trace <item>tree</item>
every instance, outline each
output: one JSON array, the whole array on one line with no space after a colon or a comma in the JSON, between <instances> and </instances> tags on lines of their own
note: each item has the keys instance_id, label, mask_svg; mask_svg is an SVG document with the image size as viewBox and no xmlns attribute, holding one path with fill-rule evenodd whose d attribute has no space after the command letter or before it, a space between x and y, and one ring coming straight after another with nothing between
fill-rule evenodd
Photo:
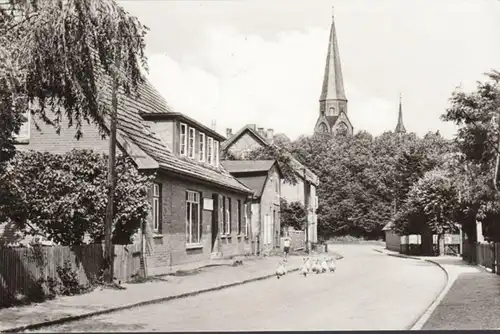
<instances>
[{"instance_id":1,"label":"tree","mask_svg":"<svg viewBox=\"0 0 500 334\"><path fill-rule=\"evenodd\" d=\"M403 234L422 234L422 244L425 250L424 254L432 252L432 238L429 240L424 240L427 230L437 235L440 240L446 232L456 231L455 222L458 200L458 194L451 179L446 171L437 169L425 173L423 177L416 182L412 187L403 205L403 208L397 218L395 226L398 231ZM426 241L430 243L426 245Z\"/></svg>"},{"instance_id":2,"label":"tree","mask_svg":"<svg viewBox=\"0 0 500 334\"><path fill-rule=\"evenodd\" d=\"M298 181L297 177L297 173L294 167L291 154L287 150L282 148L275 145L269 145L271 146L260 147L249 152L248 156L248 160L276 160L281 171L283 175L284 181L290 184L295 185Z\"/></svg>"},{"instance_id":3,"label":"tree","mask_svg":"<svg viewBox=\"0 0 500 334\"><path fill-rule=\"evenodd\" d=\"M110 283L112 279L112 261L111 228L116 177L115 172L116 126L119 92L129 95L136 93L138 85L144 81L141 70L146 68L146 59L144 53L144 37L147 30L136 18L132 17L113 0L96 1L92 0L35 0L31 1L19 0L9 0L7 4L0 8L0 59L4 60L0 75L9 89L1 93L27 97L32 107L30 111L45 122L54 125L60 132L60 121L64 115L70 126L76 125L76 138L81 138L81 130L83 122L96 124L103 134L110 134L110 140L108 190L108 208L106 212L106 241L105 256L106 278ZM111 106L108 100L111 94ZM110 120L108 129L107 119ZM8 105L3 108L12 108Z\"/></svg>"},{"instance_id":4,"label":"tree","mask_svg":"<svg viewBox=\"0 0 500 334\"><path fill-rule=\"evenodd\" d=\"M307 212L303 204L297 201L288 203L283 197L280 201L280 215L283 229L290 227L292 227L297 230L303 230L307 221Z\"/></svg>"},{"instance_id":5,"label":"tree","mask_svg":"<svg viewBox=\"0 0 500 334\"><path fill-rule=\"evenodd\" d=\"M449 164L448 168L454 171L454 178L461 195L461 203L459 212L462 228L469 238L470 242L476 242L476 221L482 222L485 239L492 241L500 241L498 222L500 209L498 204L500 199L493 181L499 172L495 173L495 160L498 155L498 122L500 87L500 75L498 71L487 72L488 82L478 82L476 90L468 93L458 90L454 92L450 101L451 105L441 117L445 121L452 122L460 126L455 141L456 148L461 154L457 155L454 164Z\"/></svg>"},{"instance_id":6,"label":"tree","mask_svg":"<svg viewBox=\"0 0 500 334\"><path fill-rule=\"evenodd\" d=\"M73 151L63 155L30 151L18 153L9 166L8 170L0 179L11 196L0 206L0 220L13 222L18 229L26 233L35 233L43 235L57 243L67 246L82 244L87 233L92 242L100 243L104 237L103 218L106 210L107 196L106 180L107 176L107 157L90 151ZM138 172L128 157L120 156L117 163L118 179L114 204L116 214L113 221L113 244L130 244L132 236L147 218L150 208L147 194L152 176L146 176Z\"/></svg>"}]
</instances>

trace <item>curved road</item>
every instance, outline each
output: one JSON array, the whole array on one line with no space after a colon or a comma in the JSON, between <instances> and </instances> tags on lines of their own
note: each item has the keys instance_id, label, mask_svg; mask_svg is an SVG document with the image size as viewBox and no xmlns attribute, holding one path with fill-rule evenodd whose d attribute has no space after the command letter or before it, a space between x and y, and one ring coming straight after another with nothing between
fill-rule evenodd
<instances>
[{"instance_id":1,"label":"curved road","mask_svg":"<svg viewBox=\"0 0 500 334\"><path fill-rule=\"evenodd\" d=\"M422 261L392 257L375 252L368 245L332 245L332 250L344 255L344 259L338 261L337 271L333 274L312 275L305 278L296 272L290 273L281 279L270 279L155 305L146 306L43 329L42 331L193 331L201 330L208 331L299 330L401 330L410 328L446 285L446 276L438 266Z\"/></svg>"}]
</instances>

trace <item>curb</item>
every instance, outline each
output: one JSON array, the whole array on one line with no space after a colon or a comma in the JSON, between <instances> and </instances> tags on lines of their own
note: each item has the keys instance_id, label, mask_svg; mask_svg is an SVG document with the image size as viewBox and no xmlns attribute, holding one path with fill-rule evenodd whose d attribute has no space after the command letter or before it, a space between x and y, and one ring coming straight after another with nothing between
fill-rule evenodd
<instances>
[{"instance_id":1,"label":"curb","mask_svg":"<svg viewBox=\"0 0 500 334\"><path fill-rule=\"evenodd\" d=\"M446 283L443 288L439 294L418 319L410 326L408 326L406 330L420 330L431 316L433 312L444 298L450 289L454 282L454 280L450 280L450 276L448 272L442 265L435 261L428 259L422 259L417 257L409 256L401 254L395 254L387 253L377 249L373 249L373 250L386 255L396 257L413 259L423 261L434 264L440 268L444 272L446 276Z\"/></svg>"},{"instance_id":2,"label":"curb","mask_svg":"<svg viewBox=\"0 0 500 334\"><path fill-rule=\"evenodd\" d=\"M444 287L438 296L429 306L426 310L413 325L409 330L421 330L430 317L434 311L444 298L450 289L453 284L455 280L451 280L448 272L442 265L435 261L426 259L424 261L434 264L441 268L446 275L446 279L447 279L446 283Z\"/></svg>"},{"instance_id":3,"label":"curb","mask_svg":"<svg viewBox=\"0 0 500 334\"><path fill-rule=\"evenodd\" d=\"M41 328L89 318L95 316L112 313L137 307L149 305L197 295L208 292L220 290L232 287L275 277L274 273L269 275L256 277L249 279L237 282L204 289L171 296L159 298L111 308L78 315L65 317L40 323L31 324L13 328L1 330L0 333L7 333L18 332L37 329ZM296 268L287 270L288 273L299 271L300 268Z\"/></svg>"}]
</instances>

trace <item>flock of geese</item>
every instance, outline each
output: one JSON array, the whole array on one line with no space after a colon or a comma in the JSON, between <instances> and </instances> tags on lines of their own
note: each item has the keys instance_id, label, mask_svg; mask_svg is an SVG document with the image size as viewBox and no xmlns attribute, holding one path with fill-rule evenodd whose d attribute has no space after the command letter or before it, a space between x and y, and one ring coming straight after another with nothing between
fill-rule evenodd
<instances>
[{"instance_id":1,"label":"flock of geese","mask_svg":"<svg viewBox=\"0 0 500 334\"><path fill-rule=\"evenodd\" d=\"M310 273L315 273L317 274L329 272L335 272L336 268L336 262L335 258L330 258L324 257L320 259L319 258L314 261L309 257L305 257L303 263L301 267L300 272L305 278ZM287 270L285 265L285 261L280 261L276 269L276 275L278 279L286 274Z\"/></svg>"}]
</instances>

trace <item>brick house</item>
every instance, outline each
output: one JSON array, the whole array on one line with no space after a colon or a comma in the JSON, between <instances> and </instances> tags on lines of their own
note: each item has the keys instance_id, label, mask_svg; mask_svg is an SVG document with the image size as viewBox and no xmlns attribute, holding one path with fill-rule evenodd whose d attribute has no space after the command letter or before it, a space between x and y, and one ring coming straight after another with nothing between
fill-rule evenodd
<instances>
[{"instance_id":1,"label":"brick house","mask_svg":"<svg viewBox=\"0 0 500 334\"><path fill-rule=\"evenodd\" d=\"M139 86L139 97L131 98L121 95L119 99L117 142L117 154L126 154L132 158L139 170L147 173L156 172L156 178L150 194L152 210L147 226L148 266L151 272L160 272L165 268L180 264L202 261L215 257L242 254L250 252L249 235L243 219L245 202L252 191L239 182L223 169L219 161L220 143L225 138L211 129L184 115L175 112L151 85L147 82ZM36 129L31 115L25 115L29 119L20 132L17 148L22 151L28 149L58 153L63 153L75 149L91 149L100 153L108 153L109 140L102 137L95 125L88 124L83 125L83 137L76 141L74 128L68 128L68 121L63 118L61 133L57 135L54 128L39 121L40 131ZM109 124L107 116L104 121Z\"/></svg>"},{"instance_id":2,"label":"brick house","mask_svg":"<svg viewBox=\"0 0 500 334\"><path fill-rule=\"evenodd\" d=\"M280 208L280 195L282 174L276 160L259 160L255 161L241 160L237 161L233 160L223 160L222 164L226 170L232 174L237 179L253 191L253 195L251 205L251 231L252 239L255 240L254 251L259 253L265 250L276 248L280 246L280 233L281 229Z\"/></svg>"},{"instance_id":3,"label":"brick house","mask_svg":"<svg viewBox=\"0 0 500 334\"><path fill-rule=\"evenodd\" d=\"M306 207L308 214L308 224L309 228L308 233L310 242L317 243L317 217L316 210L318 206L318 199L316 195L316 189L319 183L319 177L292 156L291 157L291 163L296 173L298 182L294 185L287 183L282 179L281 182L281 196L289 202L298 201ZM237 159L246 159L249 152L260 147L268 147L272 145L277 145L274 142L274 133L273 129L264 130L264 128L257 128L255 124L248 124L238 131L237 133L233 134L231 129L227 129L226 134L226 140L221 147L223 152L229 153Z\"/></svg>"}]
</instances>

